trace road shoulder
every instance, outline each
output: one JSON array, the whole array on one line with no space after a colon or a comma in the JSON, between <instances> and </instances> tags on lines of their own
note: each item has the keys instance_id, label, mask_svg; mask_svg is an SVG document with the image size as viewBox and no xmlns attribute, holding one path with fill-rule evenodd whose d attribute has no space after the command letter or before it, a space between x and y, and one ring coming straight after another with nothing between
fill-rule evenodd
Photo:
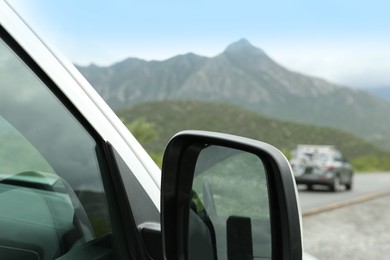
<instances>
[{"instance_id":1,"label":"road shoulder","mask_svg":"<svg viewBox=\"0 0 390 260\"><path fill-rule=\"evenodd\" d=\"M303 221L303 234L305 251L320 259L387 259L390 252L390 207L388 206L389 196L383 196L378 198L368 200L364 202L312 215L306 216Z\"/></svg>"}]
</instances>

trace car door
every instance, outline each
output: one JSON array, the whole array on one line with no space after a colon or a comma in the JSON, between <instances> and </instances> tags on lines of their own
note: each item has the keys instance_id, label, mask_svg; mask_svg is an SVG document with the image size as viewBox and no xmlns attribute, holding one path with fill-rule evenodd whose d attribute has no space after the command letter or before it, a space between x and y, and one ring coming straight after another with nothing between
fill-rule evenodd
<instances>
[{"instance_id":1,"label":"car door","mask_svg":"<svg viewBox=\"0 0 390 260\"><path fill-rule=\"evenodd\" d=\"M120 131L116 130L108 112L104 113L104 103L98 100L92 101L93 93L85 93L89 90L82 87L83 83L60 62L52 54L4 2L0 0L0 8L2 15L0 21L0 139L1 143L0 158L0 259L144 259L145 256L137 226L147 221L159 223L159 198L158 177L152 178L149 173L157 171L149 156L142 156L145 152L127 131L121 136ZM129 205L135 208L135 215Z\"/></svg>"},{"instance_id":2,"label":"car door","mask_svg":"<svg viewBox=\"0 0 390 260\"><path fill-rule=\"evenodd\" d=\"M348 181L349 175L347 164L341 153L337 151L335 151L335 153L333 155L333 161L336 166L337 172L340 176L341 180L342 183L346 183Z\"/></svg>"}]
</instances>

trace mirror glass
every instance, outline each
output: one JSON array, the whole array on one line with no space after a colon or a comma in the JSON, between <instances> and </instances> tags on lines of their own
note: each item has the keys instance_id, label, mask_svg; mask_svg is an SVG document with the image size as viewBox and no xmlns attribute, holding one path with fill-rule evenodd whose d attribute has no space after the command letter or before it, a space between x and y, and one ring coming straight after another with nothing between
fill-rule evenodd
<instances>
[{"instance_id":1,"label":"mirror glass","mask_svg":"<svg viewBox=\"0 0 390 260\"><path fill-rule=\"evenodd\" d=\"M219 146L211 145L204 148L200 153L196 165L192 189L189 224L189 240L188 251L190 259L266 259L271 258L271 239L270 216L266 171L263 162L257 155L245 151Z\"/></svg>"}]
</instances>

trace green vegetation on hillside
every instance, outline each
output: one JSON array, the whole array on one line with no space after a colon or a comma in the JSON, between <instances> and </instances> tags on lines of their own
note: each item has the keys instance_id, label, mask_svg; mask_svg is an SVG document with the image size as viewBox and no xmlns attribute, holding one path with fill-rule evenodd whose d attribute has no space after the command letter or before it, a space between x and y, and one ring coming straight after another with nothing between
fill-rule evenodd
<instances>
[{"instance_id":1,"label":"green vegetation on hillside","mask_svg":"<svg viewBox=\"0 0 390 260\"><path fill-rule=\"evenodd\" d=\"M144 146L147 146L149 142L150 142L158 138L157 129L155 124L154 123L146 122L144 118L139 118L129 123L124 119L122 117L121 119L125 124L126 126L137 140ZM155 152L151 150L150 149L149 154L156 163L160 166L162 165L162 152Z\"/></svg>"},{"instance_id":2,"label":"green vegetation on hillside","mask_svg":"<svg viewBox=\"0 0 390 260\"><path fill-rule=\"evenodd\" d=\"M169 139L176 133L183 130L204 130L228 133L247 137L270 143L287 154L299 144L318 144L335 145L350 159L354 166L356 171L390 170L389 153L380 150L371 144L354 136L354 135L335 129L299 124L268 118L232 105L192 101L163 101L159 102L146 103L123 110L117 112L120 117L127 124L142 119L146 123L153 124L156 128L157 134L155 139L142 143L147 151L155 155L162 154Z\"/></svg>"}]
</instances>

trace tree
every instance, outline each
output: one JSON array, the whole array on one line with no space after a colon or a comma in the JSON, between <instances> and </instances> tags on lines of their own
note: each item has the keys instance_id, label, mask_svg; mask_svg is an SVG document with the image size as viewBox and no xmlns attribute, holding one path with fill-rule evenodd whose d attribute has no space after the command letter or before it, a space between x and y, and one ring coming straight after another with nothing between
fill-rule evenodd
<instances>
[{"instance_id":1,"label":"tree","mask_svg":"<svg viewBox=\"0 0 390 260\"><path fill-rule=\"evenodd\" d=\"M130 123L126 123L124 119L122 117L122 120L125 124L126 126L136 139L144 146L149 142L156 139L158 136L156 125L154 123L146 122L146 120L142 118L137 119L133 121Z\"/></svg>"},{"instance_id":2,"label":"tree","mask_svg":"<svg viewBox=\"0 0 390 260\"><path fill-rule=\"evenodd\" d=\"M158 138L158 134L156 125L153 123L148 122L144 119L143 118L139 118L135 120L130 123L127 123L125 119L121 118L122 121L133 135L143 147L146 147L146 144ZM158 165L161 167L162 163L162 153L158 153L149 151L148 152L152 158L156 163Z\"/></svg>"}]
</instances>

